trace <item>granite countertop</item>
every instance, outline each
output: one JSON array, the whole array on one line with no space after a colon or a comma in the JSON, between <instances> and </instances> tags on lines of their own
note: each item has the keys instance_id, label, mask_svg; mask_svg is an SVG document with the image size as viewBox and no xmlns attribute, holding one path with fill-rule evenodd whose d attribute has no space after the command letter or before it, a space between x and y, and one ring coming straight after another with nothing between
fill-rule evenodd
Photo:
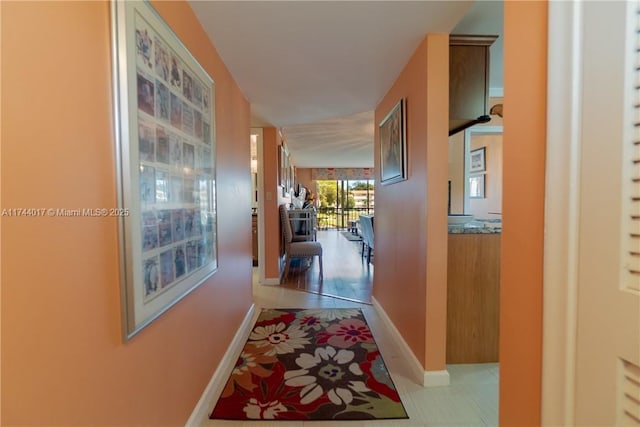
<instances>
[{"instance_id":1,"label":"granite countertop","mask_svg":"<svg viewBox=\"0 0 640 427\"><path fill-rule=\"evenodd\" d=\"M502 229L502 221L498 219L477 219L462 225L448 225L448 234L492 234L501 233Z\"/></svg>"}]
</instances>

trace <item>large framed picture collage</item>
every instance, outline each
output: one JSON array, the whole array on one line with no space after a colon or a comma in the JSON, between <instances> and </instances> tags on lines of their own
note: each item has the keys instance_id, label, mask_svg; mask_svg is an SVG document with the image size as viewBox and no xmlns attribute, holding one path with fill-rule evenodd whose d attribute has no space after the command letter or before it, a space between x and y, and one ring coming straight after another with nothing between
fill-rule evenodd
<instances>
[{"instance_id":1,"label":"large framed picture collage","mask_svg":"<svg viewBox=\"0 0 640 427\"><path fill-rule=\"evenodd\" d=\"M117 157L120 207L128 209L129 216L121 218L120 229L122 275L123 335L127 340L199 285L217 269L217 244L215 159L214 82L147 1L114 1L112 5L113 45L116 112Z\"/></svg>"}]
</instances>

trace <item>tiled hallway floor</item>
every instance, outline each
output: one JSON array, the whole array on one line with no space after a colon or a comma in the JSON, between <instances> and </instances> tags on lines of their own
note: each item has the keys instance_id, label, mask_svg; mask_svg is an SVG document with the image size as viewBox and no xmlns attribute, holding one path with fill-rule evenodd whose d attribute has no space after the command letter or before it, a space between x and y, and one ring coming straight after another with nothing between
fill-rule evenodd
<instances>
[{"instance_id":1,"label":"tiled hallway floor","mask_svg":"<svg viewBox=\"0 0 640 427\"><path fill-rule=\"evenodd\" d=\"M447 367L451 378L451 385L442 387L425 388L410 379L411 374L403 356L383 321L372 306L305 292L301 292L279 286L265 286L257 284L254 276L254 301L257 309L264 308L327 308L360 307L364 313L410 418L405 420L309 422L287 421L282 422L274 421L233 421L207 420L202 426L285 427L337 427L342 426L349 427L380 426L396 427L415 426L498 426L498 364L462 365L451 365Z\"/></svg>"}]
</instances>

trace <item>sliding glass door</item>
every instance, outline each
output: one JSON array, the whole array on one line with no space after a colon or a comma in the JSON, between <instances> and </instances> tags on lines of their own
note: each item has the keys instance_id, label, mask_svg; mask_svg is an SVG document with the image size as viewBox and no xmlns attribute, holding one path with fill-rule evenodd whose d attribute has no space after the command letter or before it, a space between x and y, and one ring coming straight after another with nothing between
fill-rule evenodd
<instances>
[{"instance_id":1,"label":"sliding glass door","mask_svg":"<svg viewBox=\"0 0 640 427\"><path fill-rule=\"evenodd\" d=\"M340 229L349 228L354 222L358 220L361 214L373 214L374 210L374 180L320 180L316 182L316 191L318 195L318 226L322 229L336 228Z\"/></svg>"}]
</instances>

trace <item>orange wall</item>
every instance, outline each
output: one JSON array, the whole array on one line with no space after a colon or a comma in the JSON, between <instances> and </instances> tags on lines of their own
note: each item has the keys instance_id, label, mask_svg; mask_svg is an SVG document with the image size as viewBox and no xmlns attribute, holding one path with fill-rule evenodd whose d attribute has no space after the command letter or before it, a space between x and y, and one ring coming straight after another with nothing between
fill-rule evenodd
<instances>
[{"instance_id":1,"label":"orange wall","mask_svg":"<svg viewBox=\"0 0 640 427\"><path fill-rule=\"evenodd\" d=\"M115 218L92 218L2 217L2 425L184 425L251 304L251 253L249 147L249 106L185 1L153 3L216 82L219 272L128 342L122 343L117 223ZM2 208L81 208L114 207L116 200L111 74L110 11L109 2L2 2Z\"/></svg>"},{"instance_id":2,"label":"orange wall","mask_svg":"<svg viewBox=\"0 0 640 427\"><path fill-rule=\"evenodd\" d=\"M447 210L448 96L448 34L433 34L425 38L375 111L375 122L379 123L393 106L402 98L407 98L407 148L409 157L408 180L388 186L382 186L376 181L376 205L375 226L376 254L373 293L416 356L427 370L445 370L446 330L446 275L447 237L446 214ZM376 127L375 144L375 168L380 171L379 145Z\"/></svg>"},{"instance_id":3,"label":"orange wall","mask_svg":"<svg viewBox=\"0 0 640 427\"><path fill-rule=\"evenodd\" d=\"M543 256L546 110L547 36L547 2L504 2L504 9L504 75L505 79L503 153L503 231L502 235L500 325L500 426L540 426Z\"/></svg>"},{"instance_id":4,"label":"orange wall","mask_svg":"<svg viewBox=\"0 0 640 427\"><path fill-rule=\"evenodd\" d=\"M299 183L303 186L307 188L314 193L316 193L316 181L312 177L312 169L308 168L296 168L296 178L295 180L296 184Z\"/></svg>"}]
</instances>

